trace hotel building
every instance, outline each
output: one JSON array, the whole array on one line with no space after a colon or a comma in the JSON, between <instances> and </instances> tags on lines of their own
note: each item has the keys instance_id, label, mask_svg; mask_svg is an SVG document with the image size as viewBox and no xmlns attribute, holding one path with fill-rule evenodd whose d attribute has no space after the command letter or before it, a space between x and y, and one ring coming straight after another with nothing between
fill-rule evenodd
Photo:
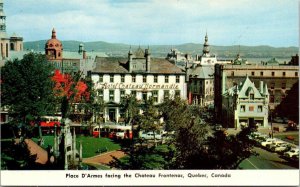
<instances>
[{"instance_id":1,"label":"hotel building","mask_svg":"<svg viewBox=\"0 0 300 187\"><path fill-rule=\"evenodd\" d=\"M185 100L187 94L186 92L187 88L185 80L185 72L165 59L156 58L152 58L148 48L144 51L139 47L134 54L130 49L128 54L128 58L120 57L100 57L96 58L96 68L90 72L90 75L98 94L98 98L102 99L106 105L102 116L105 122L114 122L118 123L120 118L124 115L120 109L120 105L123 98L127 95L134 95L139 100L145 100L152 96L156 105L163 102L164 98L178 96Z\"/></svg>"}]
</instances>

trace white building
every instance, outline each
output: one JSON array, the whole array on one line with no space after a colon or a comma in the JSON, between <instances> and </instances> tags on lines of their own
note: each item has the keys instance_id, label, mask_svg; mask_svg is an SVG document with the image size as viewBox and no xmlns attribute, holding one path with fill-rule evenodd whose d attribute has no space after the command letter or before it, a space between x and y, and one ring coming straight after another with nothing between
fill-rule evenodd
<instances>
[{"instance_id":1,"label":"white building","mask_svg":"<svg viewBox=\"0 0 300 187\"><path fill-rule=\"evenodd\" d=\"M186 99L186 91L185 72L165 59L151 58L149 51L146 48L145 52L140 48L133 54L130 49L128 54L128 58L116 57L100 57L96 58L96 68L91 73L91 77L94 84L94 88L98 91L98 96L106 103L106 107L103 113L104 122L119 122L119 119L123 117L122 111L119 107L122 99L127 95L131 94L135 95L138 100L144 100L150 97L153 97L156 104L162 103L165 97L170 97L179 96L183 99Z\"/></svg>"},{"instance_id":2,"label":"white building","mask_svg":"<svg viewBox=\"0 0 300 187\"><path fill-rule=\"evenodd\" d=\"M267 84L264 84L263 81L260 81L259 89L256 88L254 83L250 81L248 75L245 80L238 85L236 85L225 91L225 93L221 96L223 97L222 102L222 112L223 110L222 116L223 126L228 127L232 127L239 128L243 125L255 125L264 127L268 127L268 115L269 107L268 109L269 99L269 94Z\"/></svg>"}]
</instances>

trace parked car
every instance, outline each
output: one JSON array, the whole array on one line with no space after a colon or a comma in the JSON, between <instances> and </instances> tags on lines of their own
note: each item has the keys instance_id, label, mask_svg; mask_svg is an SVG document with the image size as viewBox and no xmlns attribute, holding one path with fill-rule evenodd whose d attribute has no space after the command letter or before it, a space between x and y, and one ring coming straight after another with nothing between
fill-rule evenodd
<instances>
[{"instance_id":1,"label":"parked car","mask_svg":"<svg viewBox=\"0 0 300 187\"><path fill-rule=\"evenodd\" d=\"M158 134L151 132L143 132L140 136L141 139L146 139L147 140L154 139L154 135L155 135L155 139L159 139L159 140L163 137L159 134Z\"/></svg>"},{"instance_id":2,"label":"parked car","mask_svg":"<svg viewBox=\"0 0 300 187\"><path fill-rule=\"evenodd\" d=\"M219 124L218 123L215 127L215 130L218 131L222 130L223 128L223 126Z\"/></svg>"},{"instance_id":3,"label":"parked car","mask_svg":"<svg viewBox=\"0 0 300 187\"><path fill-rule=\"evenodd\" d=\"M284 153L284 157L288 158L292 158L294 156L299 155L299 149L297 148L293 148L288 151Z\"/></svg>"},{"instance_id":4,"label":"parked car","mask_svg":"<svg viewBox=\"0 0 300 187\"><path fill-rule=\"evenodd\" d=\"M285 144L285 142L283 141L278 140L280 141L276 141L270 144L267 144L266 147L268 150L273 151L274 151L276 147L278 147L283 144Z\"/></svg>"},{"instance_id":5,"label":"parked car","mask_svg":"<svg viewBox=\"0 0 300 187\"><path fill-rule=\"evenodd\" d=\"M269 144L271 144L277 140L275 139L270 138L266 139L266 141L261 142L261 146L265 147Z\"/></svg>"},{"instance_id":6,"label":"parked car","mask_svg":"<svg viewBox=\"0 0 300 187\"><path fill-rule=\"evenodd\" d=\"M281 144L280 146L274 148L274 151L280 153L286 152L290 150L291 149L291 145L287 143L283 143L285 144Z\"/></svg>"}]
</instances>

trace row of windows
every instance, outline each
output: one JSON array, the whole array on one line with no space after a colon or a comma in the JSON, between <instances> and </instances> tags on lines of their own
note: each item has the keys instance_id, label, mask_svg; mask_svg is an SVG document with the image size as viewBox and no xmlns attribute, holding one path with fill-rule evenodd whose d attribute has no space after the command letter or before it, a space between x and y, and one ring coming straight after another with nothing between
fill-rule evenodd
<instances>
[{"instance_id":1,"label":"row of windows","mask_svg":"<svg viewBox=\"0 0 300 187\"><path fill-rule=\"evenodd\" d=\"M251 73L251 76L255 76L256 74L253 70ZM262 76L264 76L264 72L262 70L259 75ZM286 76L286 72L282 72L282 76L285 77ZM275 72L273 72L275 71L271 72L271 76L275 76ZM295 74L295 77L298 77L298 72L295 72L294 76ZM234 76L235 75L233 70L231 73L231 76ZM277 73L279 73L278 71Z\"/></svg>"},{"instance_id":2,"label":"row of windows","mask_svg":"<svg viewBox=\"0 0 300 187\"><path fill-rule=\"evenodd\" d=\"M166 74L164 78L165 78L164 82L165 80L165 83L169 83L169 76L167 75ZM136 82L136 75L132 75L131 77L131 81L134 82ZM158 81L158 75L154 75L154 83L157 83ZM176 75L176 83L180 83L180 76L178 75ZM110 75L110 82L113 83L114 81L114 75ZM121 75L121 82L124 83L125 81L125 75ZM146 83L147 81L147 76L145 75L143 75L143 82ZM99 75L99 82L103 82L103 75Z\"/></svg>"},{"instance_id":3,"label":"row of windows","mask_svg":"<svg viewBox=\"0 0 300 187\"><path fill-rule=\"evenodd\" d=\"M275 87L275 82L271 82L273 83L270 83L270 89L274 89ZM282 89L286 89L286 83L282 83L281 86Z\"/></svg>"},{"instance_id":4,"label":"row of windows","mask_svg":"<svg viewBox=\"0 0 300 187\"><path fill-rule=\"evenodd\" d=\"M109 101L114 101L115 97L115 90L109 90ZM154 90L150 93L152 93L152 96L155 102L158 102L158 90ZM98 90L98 96L100 100L104 100L104 97L103 90ZM170 93L169 90L164 90L163 94L163 98L168 98L170 97ZM125 95L125 90L120 90L120 99L121 101L125 98L126 94ZM142 92L142 99L145 100L147 99L147 92ZM137 92L136 90L132 90L130 94L136 97L137 96ZM179 97L180 95L180 90L175 90L175 97Z\"/></svg>"},{"instance_id":5,"label":"row of windows","mask_svg":"<svg viewBox=\"0 0 300 187\"><path fill-rule=\"evenodd\" d=\"M260 112L259 113L263 112L263 106L261 105L260 104L257 108L256 112ZM246 112L246 106L245 105L241 105L240 108L240 112ZM253 106L249 106L248 109L248 111L254 112L255 111L255 107Z\"/></svg>"}]
</instances>

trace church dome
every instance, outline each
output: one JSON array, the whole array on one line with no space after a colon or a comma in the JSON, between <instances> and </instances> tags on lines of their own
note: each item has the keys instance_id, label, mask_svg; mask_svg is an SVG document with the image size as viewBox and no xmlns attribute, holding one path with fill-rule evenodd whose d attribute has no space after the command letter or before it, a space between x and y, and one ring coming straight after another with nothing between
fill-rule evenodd
<instances>
[{"instance_id":1,"label":"church dome","mask_svg":"<svg viewBox=\"0 0 300 187\"><path fill-rule=\"evenodd\" d=\"M54 28L53 27L51 39L48 40L45 45L45 49L46 55L47 55L49 59L62 59L62 51L63 49L61 41L59 41L56 37L56 32Z\"/></svg>"},{"instance_id":2,"label":"church dome","mask_svg":"<svg viewBox=\"0 0 300 187\"><path fill-rule=\"evenodd\" d=\"M46 42L46 46L44 47L49 48L57 48L55 49L59 48L62 48L62 43L57 39L56 38L56 32L54 28L53 27L52 34L51 39L50 39Z\"/></svg>"}]
</instances>

